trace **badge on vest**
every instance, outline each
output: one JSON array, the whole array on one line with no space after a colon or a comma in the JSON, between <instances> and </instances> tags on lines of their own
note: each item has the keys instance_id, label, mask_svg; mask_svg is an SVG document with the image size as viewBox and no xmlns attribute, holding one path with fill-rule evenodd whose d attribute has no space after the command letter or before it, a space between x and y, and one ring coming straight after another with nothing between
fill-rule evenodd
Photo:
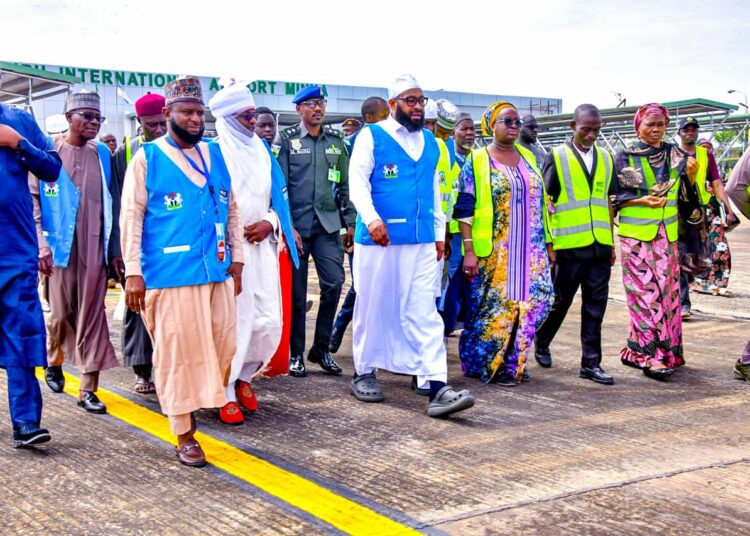
<instances>
[{"instance_id":1,"label":"badge on vest","mask_svg":"<svg viewBox=\"0 0 750 536\"><path fill-rule=\"evenodd\" d=\"M217 258L219 263L224 262L226 255L226 244L225 239L224 224L220 223L216 223L215 225L217 240Z\"/></svg>"},{"instance_id":2,"label":"badge on vest","mask_svg":"<svg viewBox=\"0 0 750 536\"><path fill-rule=\"evenodd\" d=\"M446 184L445 175L446 174L442 171L440 171L439 174L439 184L444 185Z\"/></svg>"},{"instance_id":3,"label":"badge on vest","mask_svg":"<svg viewBox=\"0 0 750 536\"><path fill-rule=\"evenodd\" d=\"M220 202L224 204L228 204L228 194L227 190L221 189L219 189L219 198Z\"/></svg>"},{"instance_id":4,"label":"badge on vest","mask_svg":"<svg viewBox=\"0 0 750 536\"><path fill-rule=\"evenodd\" d=\"M44 185L44 195L47 197L57 197L59 192L59 185L56 183L48 183Z\"/></svg>"},{"instance_id":5,"label":"badge on vest","mask_svg":"<svg viewBox=\"0 0 750 536\"><path fill-rule=\"evenodd\" d=\"M398 166L393 164L388 164L383 167L384 178L389 179L396 179L398 176Z\"/></svg>"},{"instance_id":6,"label":"badge on vest","mask_svg":"<svg viewBox=\"0 0 750 536\"><path fill-rule=\"evenodd\" d=\"M169 194L164 196L165 204L168 211L172 210L181 209L182 207L182 197L180 193L169 192Z\"/></svg>"}]
</instances>

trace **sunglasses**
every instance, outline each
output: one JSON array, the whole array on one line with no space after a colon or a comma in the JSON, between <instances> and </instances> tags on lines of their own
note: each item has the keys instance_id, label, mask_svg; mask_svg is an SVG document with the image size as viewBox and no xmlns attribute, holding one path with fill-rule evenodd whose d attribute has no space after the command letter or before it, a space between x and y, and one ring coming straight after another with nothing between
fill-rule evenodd
<instances>
[{"instance_id":1,"label":"sunglasses","mask_svg":"<svg viewBox=\"0 0 750 536\"><path fill-rule=\"evenodd\" d=\"M301 103L303 105L308 108L313 109L320 105L321 108L325 108L327 104L327 100L325 99L314 99L310 100L307 100Z\"/></svg>"},{"instance_id":2,"label":"sunglasses","mask_svg":"<svg viewBox=\"0 0 750 536\"><path fill-rule=\"evenodd\" d=\"M96 121L100 123L104 122L106 118L98 114L88 112L84 112L74 111L74 113L82 117L86 121L90 122L92 121Z\"/></svg>"},{"instance_id":3,"label":"sunglasses","mask_svg":"<svg viewBox=\"0 0 750 536\"><path fill-rule=\"evenodd\" d=\"M410 96L406 97L397 97L397 100L405 101L407 105L411 107L415 106L418 102L421 106L425 106L430 99L424 96L421 97Z\"/></svg>"},{"instance_id":4,"label":"sunglasses","mask_svg":"<svg viewBox=\"0 0 750 536\"><path fill-rule=\"evenodd\" d=\"M508 117L504 117L506 118L496 120L495 123L502 122L506 127L510 127L513 125L517 126L515 127L520 127L524 125L524 124L523 120L519 119L513 119Z\"/></svg>"},{"instance_id":5,"label":"sunglasses","mask_svg":"<svg viewBox=\"0 0 750 536\"><path fill-rule=\"evenodd\" d=\"M245 121L249 122L257 118L257 113L254 111L247 111L240 114L239 114Z\"/></svg>"}]
</instances>

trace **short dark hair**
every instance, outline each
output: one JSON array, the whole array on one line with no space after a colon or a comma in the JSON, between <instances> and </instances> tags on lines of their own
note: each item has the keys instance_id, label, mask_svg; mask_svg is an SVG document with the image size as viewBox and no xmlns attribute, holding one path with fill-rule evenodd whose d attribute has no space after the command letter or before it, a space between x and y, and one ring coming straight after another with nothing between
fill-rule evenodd
<instances>
[{"instance_id":1,"label":"short dark hair","mask_svg":"<svg viewBox=\"0 0 750 536\"><path fill-rule=\"evenodd\" d=\"M268 114L272 115L275 120L275 115L273 111L266 107L262 106L255 109L256 116L258 116L264 114Z\"/></svg>"},{"instance_id":2,"label":"short dark hair","mask_svg":"<svg viewBox=\"0 0 750 536\"><path fill-rule=\"evenodd\" d=\"M586 103L580 105L575 108L573 115L573 121L578 121L581 115L586 114L590 114L596 117L601 117L600 111L595 105Z\"/></svg>"},{"instance_id":3,"label":"short dark hair","mask_svg":"<svg viewBox=\"0 0 750 536\"><path fill-rule=\"evenodd\" d=\"M376 96L371 96L364 101L361 106L361 114L363 119L366 119L366 115L370 114L370 116L374 114L378 106L382 105L389 106L386 100L380 97Z\"/></svg>"}]
</instances>

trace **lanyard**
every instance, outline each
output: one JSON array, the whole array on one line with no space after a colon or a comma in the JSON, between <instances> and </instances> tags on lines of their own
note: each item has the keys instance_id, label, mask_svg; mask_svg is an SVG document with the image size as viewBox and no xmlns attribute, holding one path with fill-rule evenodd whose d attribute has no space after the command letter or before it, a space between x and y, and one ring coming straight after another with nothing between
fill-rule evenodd
<instances>
[{"instance_id":1,"label":"lanyard","mask_svg":"<svg viewBox=\"0 0 750 536\"><path fill-rule=\"evenodd\" d=\"M172 146L180 151L185 159L193 169L205 177L206 181L213 202L218 216L219 212L219 207L216 200L214 187L212 185L209 171L201 150L197 145L195 146L201 160L202 168L204 169L199 168L196 162L173 140L168 133L165 137L167 142Z\"/></svg>"}]
</instances>

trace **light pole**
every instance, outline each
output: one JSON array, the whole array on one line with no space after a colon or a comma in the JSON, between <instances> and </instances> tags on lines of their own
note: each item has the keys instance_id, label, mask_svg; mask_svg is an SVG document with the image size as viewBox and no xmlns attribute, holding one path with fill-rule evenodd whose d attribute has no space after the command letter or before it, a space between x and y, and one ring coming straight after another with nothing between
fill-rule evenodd
<instances>
[{"instance_id":1,"label":"light pole","mask_svg":"<svg viewBox=\"0 0 750 536\"><path fill-rule=\"evenodd\" d=\"M744 92L737 90L733 89L729 89L731 90L728 90L728 94L738 93L743 96L744 100L744 103L737 103L739 104L743 106L744 106L746 114L750 112L750 110L748 107L748 100L747 96Z\"/></svg>"}]
</instances>

